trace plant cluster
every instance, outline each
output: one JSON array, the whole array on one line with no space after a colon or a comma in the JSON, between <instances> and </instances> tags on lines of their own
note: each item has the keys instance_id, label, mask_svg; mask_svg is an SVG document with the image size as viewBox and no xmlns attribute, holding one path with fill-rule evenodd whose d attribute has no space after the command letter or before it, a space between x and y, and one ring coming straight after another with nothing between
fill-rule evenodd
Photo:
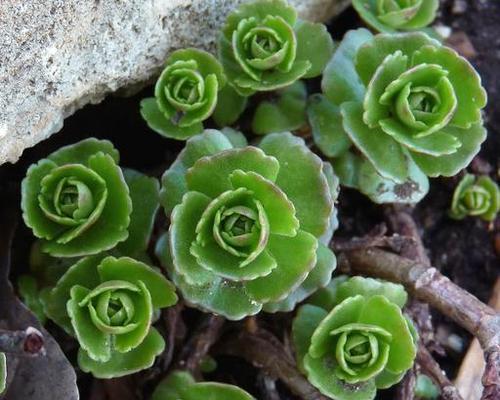
<instances>
[{"instance_id":1,"label":"plant cluster","mask_svg":"<svg viewBox=\"0 0 500 400\"><path fill-rule=\"evenodd\" d=\"M119 166L119 153L110 142L92 138L61 148L30 167L22 183L22 217L37 239L31 253L31 275L19 278L19 294L42 322L48 318L79 342L78 362L81 369L99 378L121 377L150 367L166 345L162 335L154 326L161 310L177 303L176 288L186 304L234 321L263 312L289 312L306 299L294 319L292 333L298 368L324 395L337 400L371 400L378 390L397 384L415 360L417 335L411 320L401 312L408 296L400 285L361 277L332 279L337 260L329 245L338 224L336 205L340 184L357 189L376 203L416 203L429 191L428 177L453 176L469 164L487 135L480 116L487 98L478 75L466 59L423 32L392 33L396 30L413 30L427 25L435 16L437 0L356 0L353 4L370 26L386 33L374 35L365 28L349 31L336 47L324 25L301 20L286 0L258 0L244 3L228 16L218 39L218 57L194 48L177 50L169 56L154 88L154 96L141 101L141 114L151 129L166 137L186 141L183 149L159 180ZM455 191L450 214L456 219L473 214L491 222L500 207L498 186L489 178L466 175ZM157 386L153 400L223 399L252 400L250 395L237 387L216 383L197 383L189 373L176 370ZM152 236L156 214L161 205L167 218ZM313 93L307 79L321 76L322 93ZM0 392L5 384L6 358L0 353ZM154 265L155 255L171 281ZM255 133L250 142L240 130ZM313 153L317 147L325 159ZM221 129L204 129L215 124Z\"/></svg>"}]
</instances>

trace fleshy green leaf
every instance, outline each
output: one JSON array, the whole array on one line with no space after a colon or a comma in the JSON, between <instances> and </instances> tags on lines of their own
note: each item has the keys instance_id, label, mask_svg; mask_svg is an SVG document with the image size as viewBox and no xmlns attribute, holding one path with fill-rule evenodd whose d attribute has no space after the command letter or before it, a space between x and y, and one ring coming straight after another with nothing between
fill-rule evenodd
<instances>
[{"instance_id":1,"label":"fleshy green leaf","mask_svg":"<svg viewBox=\"0 0 500 400\"><path fill-rule=\"evenodd\" d=\"M6 358L5 354L0 352L0 395L3 393L6 387L7 371Z\"/></svg>"},{"instance_id":2,"label":"fleshy green leaf","mask_svg":"<svg viewBox=\"0 0 500 400\"><path fill-rule=\"evenodd\" d=\"M175 208L171 217L171 223L169 232L170 236L170 246L172 253L173 266L188 284L197 285L202 285L210 283L216 278L213 273L201 267L198 263L196 259L191 253L191 246L196 240L196 227L203 213L210 202L209 197L197 192L188 192L183 198L182 203Z\"/></svg>"},{"instance_id":3,"label":"fleshy green leaf","mask_svg":"<svg viewBox=\"0 0 500 400\"><path fill-rule=\"evenodd\" d=\"M105 255L99 255L83 258L70 267L64 275L60 279L52 290L42 297L42 301L46 315L64 329L69 334L74 335L74 331L67 311L67 303L70 299L70 292L72 287L84 283L89 289L98 286L100 282L97 267Z\"/></svg>"},{"instance_id":4,"label":"fleshy green leaf","mask_svg":"<svg viewBox=\"0 0 500 400\"><path fill-rule=\"evenodd\" d=\"M105 333L98 329L92 320L88 307L84 306L83 307L79 304L90 292L90 290L79 285L76 285L71 288L71 298L67 304L67 311L70 318L77 339L82 350L85 351L89 358L98 362L105 362L110 359L112 352L111 334Z\"/></svg>"},{"instance_id":5,"label":"fleshy green leaf","mask_svg":"<svg viewBox=\"0 0 500 400\"><path fill-rule=\"evenodd\" d=\"M147 249L152 231L154 222L159 206L158 200L159 196L159 184L157 179L150 177L131 169L124 169L124 176L129 188L132 205L132 211L130 224L128 229L129 233L127 240L118 244L117 249L125 255L133 256Z\"/></svg>"},{"instance_id":6,"label":"fleshy green leaf","mask_svg":"<svg viewBox=\"0 0 500 400\"><path fill-rule=\"evenodd\" d=\"M472 125L469 129L462 129L450 126L443 129L443 132L455 136L462 145L455 153L448 155L443 155L436 157L419 153L411 153L412 158L418 166L426 175L431 177L444 176L452 176L456 174L470 163L474 156L479 152L480 146L486 138L486 130L480 123Z\"/></svg>"},{"instance_id":7,"label":"fleshy green leaf","mask_svg":"<svg viewBox=\"0 0 500 400\"><path fill-rule=\"evenodd\" d=\"M228 84L221 89L218 94L218 101L212 117L218 126L222 127L234 124L238 119L245 109L247 104L247 97L241 96L232 86Z\"/></svg>"},{"instance_id":8,"label":"fleshy green leaf","mask_svg":"<svg viewBox=\"0 0 500 400\"><path fill-rule=\"evenodd\" d=\"M356 101L361 102L365 93L365 87L358 76L355 67L354 61L359 48L366 42L370 40L374 36L367 30L362 28L347 32L324 70L321 86L323 92L329 100L338 106L347 101Z\"/></svg>"},{"instance_id":9,"label":"fleshy green leaf","mask_svg":"<svg viewBox=\"0 0 500 400\"><path fill-rule=\"evenodd\" d=\"M271 255L277 262L277 267L266 276L262 277L246 282L245 285L249 295L256 301L264 303L271 301L279 301L302 283L316 263L316 255L317 241L313 235L303 231L299 231L295 237L287 237L276 235L270 236L267 248Z\"/></svg>"},{"instance_id":10,"label":"fleshy green leaf","mask_svg":"<svg viewBox=\"0 0 500 400\"><path fill-rule=\"evenodd\" d=\"M168 236L164 235L157 241L156 253L162 264L167 270L174 284L178 287L187 303L206 311L220 314L231 320L239 320L247 316L257 314L262 308L262 304L253 301L247 294L244 286L240 283L221 279L215 276L212 280L203 284L195 285L188 284L174 269L170 254L170 249L168 245Z\"/></svg>"},{"instance_id":11,"label":"fleshy green leaf","mask_svg":"<svg viewBox=\"0 0 500 400\"><path fill-rule=\"evenodd\" d=\"M90 372L95 377L101 379L107 379L119 377L131 374L149 368L153 365L155 358L165 350L165 343L162 337L155 328L151 328L150 332L139 346L132 350L126 353L113 352L110 359L105 362L99 362L91 359L87 353L81 348L78 354L78 363L81 369L85 372Z\"/></svg>"},{"instance_id":12,"label":"fleshy green leaf","mask_svg":"<svg viewBox=\"0 0 500 400\"><path fill-rule=\"evenodd\" d=\"M406 321L400 309L396 304L392 303L385 297L381 295L375 295L367 300L359 316L359 322L381 327L392 334L392 340L390 344L390 352L386 367L392 373L397 374L407 370L412 366L416 355L416 347Z\"/></svg>"},{"instance_id":13,"label":"fleshy green leaf","mask_svg":"<svg viewBox=\"0 0 500 400\"><path fill-rule=\"evenodd\" d=\"M341 185L352 188L359 188L359 184L358 181L361 167L364 161L360 156L349 151L336 158L331 160L332 165L340 181Z\"/></svg>"},{"instance_id":14,"label":"fleshy green leaf","mask_svg":"<svg viewBox=\"0 0 500 400\"><path fill-rule=\"evenodd\" d=\"M360 78L365 85L368 85L376 70L387 56L401 50L402 55L410 56L417 50L426 45L436 46L438 47L442 45L436 40L432 39L424 33L415 32L410 33L394 34L380 34L375 36L360 47L355 56L355 66Z\"/></svg>"},{"instance_id":15,"label":"fleshy green leaf","mask_svg":"<svg viewBox=\"0 0 500 400\"><path fill-rule=\"evenodd\" d=\"M314 358L308 353L305 358L305 368L307 372L308 379L314 386L318 388L321 393L333 399L352 400L371 400L375 398L376 392L376 387L373 379L368 381L356 384L349 384L337 378L335 368L336 363L334 359L330 357L322 358Z\"/></svg>"},{"instance_id":16,"label":"fleshy green leaf","mask_svg":"<svg viewBox=\"0 0 500 400\"><path fill-rule=\"evenodd\" d=\"M175 371L170 374L164 379L160 382L153 393L151 400L175 400L182 399L185 395L186 391L194 384L196 383L195 379L186 371Z\"/></svg>"},{"instance_id":17,"label":"fleshy green leaf","mask_svg":"<svg viewBox=\"0 0 500 400\"><path fill-rule=\"evenodd\" d=\"M318 326L313 335L311 341L311 345L309 349L309 353L312 358L318 358L322 357L329 352L333 352L335 339L330 334L330 332L347 324L357 322L367 300L360 295L356 296L350 297L334 307Z\"/></svg>"},{"instance_id":18,"label":"fleshy green leaf","mask_svg":"<svg viewBox=\"0 0 500 400\"><path fill-rule=\"evenodd\" d=\"M389 282L376 279L357 276L355 276L335 286L334 292L335 298L335 304L340 303L347 298L352 296L361 295L368 298L378 295L384 296L386 299L402 308L403 308L406 303L408 296L403 286Z\"/></svg>"},{"instance_id":19,"label":"fleshy green leaf","mask_svg":"<svg viewBox=\"0 0 500 400\"><path fill-rule=\"evenodd\" d=\"M320 94L315 94L309 97L307 109L308 120L311 127L313 137L315 143L322 152L324 154L329 157L338 157L345 153L351 145L351 141L345 132L342 123L342 118L339 107L332 103L324 96Z\"/></svg>"},{"instance_id":20,"label":"fleshy green leaf","mask_svg":"<svg viewBox=\"0 0 500 400\"><path fill-rule=\"evenodd\" d=\"M188 169L194 165L197 160L203 157L220 153L221 151L233 148L233 146L228 138L222 133L216 130L206 130L201 134L196 136L188 140L185 147L179 154L174 162L164 174L162 178L162 189L160 193L160 202L168 215L172 212L173 208L182 201L182 197L187 191L186 173Z\"/></svg>"},{"instance_id":21,"label":"fleshy green leaf","mask_svg":"<svg viewBox=\"0 0 500 400\"><path fill-rule=\"evenodd\" d=\"M205 51L195 48L188 48L184 49L180 49L173 52L168 58L167 64L172 64L178 61L189 61L193 60L196 61L198 71L203 76L207 76L211 74L215 75L221 87L225 86L226 78L223 69L215 56Z\"/></svg>"},{"instance_id":22,"label":"fleshy green leaf","mask_svg":"<svg viewBox=\"0 0 500 400\"><path fill-rule=\"evenodd\" d=\"M306 121L306 117L305 113L307 92L303 82L297 81L291 85L276 92L277 99L261 101L257 107L252 122L252 129L254 133L261 135L277 132L296 130L302 127Z\"/></svg>"},{"instance_id":23,"label":"fleshy green leaf","mask_svg":"<svg viewBox=\"0 0 500 400\"><path fill-rule=\"evenodd\" d=\"M175 293L175 288L163 275L144 263L135 260L127 257L116 258L112 257L107 257L102 261L98 267L98 273L102 282L117 280L125 281L136 284L140 281L143 282L151 296L152 302L154 308L162 308L174 305L177 301L177 297Z\"/></svg>"},{"instance_id":24,"label":"fleshy green leaf","mask_svg":"<svg viewBox=\"0 0 500 400\"><path fill-rule=\"evenodd\" d=\"M322 172L323 166L322 160L309 150L303 140L288 133L268 134L259 145L267 155L274 156L279 161L280 169L275 184L283 190L294 205L296 210L296 215L300 222L300 228L319 238L328 228L330 216L333 208L333 204L326 177Z\"/></svg>"},{"instance_id":25,"label":"fleshy green leaf","mask_svg":"<svg viewBox=\"0 0 500 400\"><path fill-rule=\"evenodd\" d=\"M320 76L332 55L334 48L333 40L326 28L325 24L301 20L298 20L294 28L297 40L297 47L296 60L302 60L311 62L311 66L303 78L312 78Z\"/></svg>"},{"instance_id":26,"label":"fleshy green leaf","mask_svg":"<svg viewBox=\"0 0 500 400\"><path fill-rule=\"evenodd\" d=\"M329 282L327 286L318 290L314 295L309 298L308 303L315 306L320 307L328 311L332 310L339 302L337 299L338 287L349 279L349 277L345 275L341 275L334 278Z\"/></svg>"},{"instance_id":27,"label":"fleshy green leaf","mask_svg":"<svg viewBox=\"0 0 500 400\"><path fill-rule=\"evenodd\" d=\"M408 170L408 178L402 183L397 183L380 175L367 160L363 160L358 172L357 184L360 191L369 197L373 202L381 204L386 203L409 203L411 204L419 202L427 193L429 189L429 182L427 176L420 170L409 156L405 156Z\"/></svg>"},{"instance_id":28,"label":"fleshy green leaf","mask_svg":"<svg viewBox=\"0 0 500 400\"><path fill-rule=\"evenodd\" d=\"M293 310L297 304L305 299L317 290L325 286L330 282L332 274L335 269L337 264L334 253L330 249L320 242L318 242L318 247L316 253L317 260L315 265L304 281L299 287L288 294L286 298L278 302L269 302L264 305L264 311L272 313L277 312L289 312Z\"/></svg>"},{"instance_id":29,"label":"fleshy green leaf","mask_svg":"<svg viewBox=\"0 0 500 400\"><path fill-rule=\"evenodd\" d=\"M327 315L327 311L314 305L307 304L300 307L298 312L293 321L292 330L292 337L298 368L305 374L304 364L303 363L311 342L311 338L316 328Z\"/></svg>"},{"instance_id":30,"label":"fleshy green leaf","mask_svg":"<svg viewBox=\"0 0 500 400\"><path fill-rule=\"evenodd\" d=\"M456 110L450 124L455 125L460 128L470 128L472 124L475 124L481 121L481 109L486 105L487 99L486 91L481 85L481 78L472 65L464 58L458 55L453 49L447 47L425 46L414 53L412 59L412 64L416 65L424 63L431 64L436 64L442 66L448 73L447 77L453 86L454 92L457 98L457 105Z\"/></svg>"},{"instance_id":31,"label":"fleshy green leaf","mask_svg":"<svg viewBox=\"0 0 500 400\"><path fill-rule=\"evenodd\" d=\"M243 133L239 131L229 127L224 127L220 132L226 136L226 137L230 142L234 148L242 148L247 146L248 142L246 138Z\"/></svg>"},{"instance_id":32,"label":"fleshy green leaf","mask_svg":"<svg viewBox=\"0 0 500 400\"><path fill-rule=\"evenodd\" d=\"M188 171L186 177L189 190L198 191L212 198L232 188L229 178L230 174L237 169L244 171L252 171L272 181L275 181L280 166L276 158L268 156L261 150L257 148L248 146L242 149L233 149L221 152L212 156L203 157L196 162Z\"/></svg>"},{"instance_id":33,"label":"fleshy green leaf","mask_svg":"<svg viewBox=\"0 0 500 400\"><path fill-rule=\"evenodd\" d=\"M99 152L110 155L115 162L115 163L119 164L119 154L110 141L106 140L101 140L94 138L88 138L77 143L65 146L50 154L47 158L48 159L59 165L78 163L88 166L88 161L91 156Z\"/></svg>"},{"instance_id":34,"label":"fleshy green leaf","mask_svg":"<svg viewBox=\"0 0 500 400\"><path fill-rule=\"evenodd\" d=\"M295 215L295 210L294 206L278 186L275 185L270 181L251 171L247 172L237 169L230 176L231 183L234 189L243 187L253 192L253 196L261 202L268 218L270 227L270 232L276 234L287 236L294 236L299 228L299 222Z\"/></svg>"},{"instance_id":35,"label":"fleshy green leaf","mask_svg":"<svg viewBox=\"0 0 500 400\"><path fill-rule=\"evenodd\" d=\"M363 109L361 104L353 102L342 103L341 109L344 128L349 137L372 164L379 174L386 178L391 179L398 183L403 183L408 175L408 170L404 153L400 144L393 139L378 128L370 129L364 122L362 117ZM387 157L388 153L392 156Z\"/></svg>"},{"instance_id":36,"label":"fleshy green leaf","mask_svg":"<svg viewBox=\"0 0 500 400\"><path fill-rule=\"evenodd\" d=\"M164 113L159 108L155 98L146 98L141 101L141 105L140 112L142 116L152 130L165 137L180 140L184 140L200 133L203 131L203 123L198 122L186 127L182 127L175 125L165 117Z\"/></svg>"},{"instance_id":37,"label":"fleshy green leaf","mask_svg":"<svg viewBox=\"0 0 500 400\"><path fill-rule=\"evenodd\" d=\"M404 376L406 372L397 373L393 373L389 371L385 368L382 372L375 377L375 382L378 389L385 389L391 387L397 383L401 381L401 380Z\"/></svg>"},{"instance_id":38,"label":"fleshy green leaf","mask_svg":"<svg viewBox=\"0 0 500 400\"><path fill-rule=\"evenodd\" d=\"M194 399L206 400L210 399L223 400L255 400L253 397L243 390L235 386L231 385L213 382L202 382L192 386L189 391L189 395Z\"/></svg>"}]
</instances>

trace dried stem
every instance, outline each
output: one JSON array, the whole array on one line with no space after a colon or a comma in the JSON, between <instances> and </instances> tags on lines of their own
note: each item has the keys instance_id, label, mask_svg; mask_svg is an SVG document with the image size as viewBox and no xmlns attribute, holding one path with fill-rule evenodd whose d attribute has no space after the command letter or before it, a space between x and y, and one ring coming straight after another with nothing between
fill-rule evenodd
<instances>
[{"instance_id":1,"label":"dried stem","mask_svg":"<svg viewBox=\"0 0 500 400\"><path fill-rule=\"evenodd\" d=\"M0 330L0 352L12 354L18 356L36 356L45 354L44 341L42 333L33 327L28 327L26 330L18 331Z\"/></svg>"},{"instance_id":2,"label":"dried stem","mask_svg":"<svg viewBox=\"0 0 500 400\"><path fill-rule=\"evenodd\" d=\"M223 343L219 348L219 353L235 356L242 357L256 367L264 370L269 376L278 378L296 395L300 398L306 400L327 400L317 389L313 387L301 373L297 369L294 361L287 354L281 343L272 335L268 332L261 330L257 333L251 334L243 330L237 335L232 337ZM271 336L275 339L270 340Z\"/></svg>"},{"instance_id":3,"label":"dried stem","mask_svg":"<svg viewBox=\"0 0 500 400\"><path fill-rule=\"evenodd\" d=\"M223 317L211 314L211 315L205 317L195 333L188 341L180 353L179 360L177 363L177 368L187 370L194 376L199 377L200 373L199 370L200 364L203 359L208 353L211 347L219 338L223 328L225 321Z\"/></svg>"},{"instance_id":4,"label":"dried stem","mask_svg":"<svg viewBox=\"0 0 500 400\"><path fill-rule=\"evenodd\" d=\"M487 364L486 370L482 380L484 389L482 400L500 398L500 314L480 301L475 297L452 282L433 268L383 250L372 248L368 249L346 252L343 256L343 267L354 272L374 276L403 284L416 298L429 304L438 310L477 337L484 351Z\"/></svg>"},{"instance_id":5,"label":"dried stem","mask_svg":"<svg viewBox=\"0 0 500 400\"><path fill-rule=\"evenodd\" d=\"M447 377L425 346L421 342L417 354L417 361L424 373L433 379L432 380L440 386L443 400L463 400L456 387Z\"/></svg>"}]
</instances>

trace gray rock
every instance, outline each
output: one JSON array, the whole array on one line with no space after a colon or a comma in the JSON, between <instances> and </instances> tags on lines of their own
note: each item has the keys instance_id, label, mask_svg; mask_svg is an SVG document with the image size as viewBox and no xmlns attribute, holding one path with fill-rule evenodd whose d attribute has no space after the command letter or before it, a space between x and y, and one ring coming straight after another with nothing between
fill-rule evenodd
<instances>
[{"instance_id":1,"label":"gray rock","mask_svg":"<svg viewBox=\"0 0 500 400\"><path fill-rule=\"evenodd\" d=\"M61 129L64 119L88 103L98 103L108 94L122 88L143 84L157 74L163 61L171 50L188 46L194 46L213 51L216 34L227 14L240 0L0 0L0 163L15 162L26 148L32 146ZM292 0L302 18L323 22L346 7L350 0Z\"/></svg>"}]
</instances>

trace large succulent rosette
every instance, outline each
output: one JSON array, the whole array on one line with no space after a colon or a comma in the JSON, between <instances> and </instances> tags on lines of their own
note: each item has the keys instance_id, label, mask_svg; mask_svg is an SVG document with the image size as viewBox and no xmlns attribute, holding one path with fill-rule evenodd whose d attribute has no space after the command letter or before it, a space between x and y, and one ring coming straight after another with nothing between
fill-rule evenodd
<instances>
[{"instance_id":1,"label":"large succulent rosette","mask_svg":"<svg viewBox=\"0 0 500 400\"><path fill-rule=\"evenodd\" d=\"M486 136L481 117L481 109L486 105L486 95L479 76L466 59L422 33L388 34L373 35L364 28L347 33L329 63L323 75L322 88L329 105L332 124L325 128L313 123L324 111L312 112L312 123L317 138L327 154L334 157L334 166L343 184L359 188L376 202L415 202L425 195L428 185L426 177L451 176L467 166L479 149ZM337 144L343 151L334 151Z\"/></svg>"},{"instance_id":2,"label":"large succulent rosette","mask_svg":"<svg viewBox=\"0 0 500 400\"><path fill-rule=\"evenodd\" d=\"M211 116L216 106L218 98L218 93L225 84L226 80L222 67L216 58L204 51L193 48L174 51L167 59L165 67L157 81L155 87L155 98L146 98L141 103L141 114L151 128L161 135L175 139L182 140L199 133L203 130L203 121Z\"/></svg>"},{"instance_id":3,"label":"large succulent rosette","mask_svg":"<svg viewBox=\"0 0 500 400\"><path fill-rule=\"evenodd\" d=\"M373 400L378 389L388 388L401 380L405 373L413 364L416 354L416 332L411 321L403 315L401 309L408 298L402 286L369 278L355 277L350 279L340 277L335 279L325 288L316 293L308 304L301 307L293 323L292 335L299 367L307 376L309 381L328 397L339 400Z\"/></svg>"},{"instance_id":4,"label":"large succulent rosette","mask_svg":"<svg viewBox=\"0 0 500 400\"><path fill-rule=\"evenodd\" d=\"M439 6L439 0L353 0L353 6L358 12L362 19L373 28L381 32L393 33L399 30L415 30L426 27L435 19L437 10Z\"/></svg>"},{"instance_id":5,"label":"large succulent rosette","mask_svg":"<svg viewBox=\"0 0 500 400\"><path fill-rule=\"evenodd\" d=\"M333 49L333 42L324 25L298 20L296 10L284 0L259 0L245 3L229 15L219 39L219 55L230 83L241 95L246 96L250 95L257 91L270 91L289 85L302 77L308 78L320 75Z\"/></svg>"},{"instance_id":6,"label":"large succulent rosette","mask_svg":"<svg viewBox=\"0 0 500 400\"><path fill-rule=\"evenodd\" d=\"M242 135L226 136L218 131L207 131L189 140L175 162L164 174L161 201L171 219L169 234L158 242L157 251L172 279L188 302L205 310L220 314L234 320L258 313L263 308L269 311L289 310L319 287L327 284L335 265L335 257L326 245L331 237L336 224L334 204L337 186L332 170L307 148L303 140L286 133L268 135L257 147L247 146Z\"/></svg>"},{"instance_id":7,"label":"large succulent rosette","mask_svg":"<svg viewBox=\"0 0 500 400\"><path fill-rule=\"evenodd\" d=\"M61 257L72 257L93 254L106 250L127 239L132 205L128 187L121 169L118 165L119 157L118 152L109 141L91 138L59 149L30 167L22 183L22 202L23 218L27 226L31 228L35 236L41 239L42 251Z\"/></svg>"},{"instance_id":8,"label":"large succulent rosette","mask_svg":"<svg viewBox=\"0 0 500 400\"><path fill-rule=\"evenodd\" d=\"M188 372L182 371L174 371L166 378L159 383L152 396L152 400L207 400L211 399L222 400L255 400L253 396L237 386L215 382L196 382L192 376Z\"/></svg>"},{"instance_id":9,"label":"large succulent rosette","mask_svg":"<svg viewBox=\"0 0 500 400\"><path fill-rule=\"evenodd\" d=\"M163 275L147 265L128 257L115 258L101 255L83 258L68 269L53 288L42 292L42 301L47 316L76 338L81 346L78 355L78 362L81 369L99 378L110 378L130 374L149 367L153 364L155 357L163 351L165 346L163 338L152 326L154 315L159 309L172 306L177 300L174 287Z\"/></svg>"}]
</instances>

